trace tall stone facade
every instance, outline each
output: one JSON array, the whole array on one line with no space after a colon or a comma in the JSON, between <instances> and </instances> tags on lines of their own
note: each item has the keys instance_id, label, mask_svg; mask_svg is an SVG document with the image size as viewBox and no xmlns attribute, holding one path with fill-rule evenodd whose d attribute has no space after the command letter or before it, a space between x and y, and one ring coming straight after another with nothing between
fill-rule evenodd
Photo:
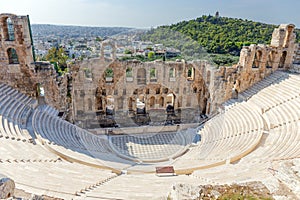
<instances>
[{"instance_id":1,"label":"tall stone facade","mask_svg":"<svg viewBox=\"0 0 300 200\"><path fill-rule=\"evenodd\" d=\"M0 82L7 84L20 91L32 97L37 98L42 95L38 92L42 90L45 92L42 98L49 104L60 110L68 107L67 91L67 85L66 83L67 77L59 77L50 63L44 62L35 62L33 52L33 44L31 34L29 16L17 16L13 14L0 14Z\"/></svg>"},{"instance_id":2,"label":"tall stone facade","mask_svg":"<svg viewBox=\"0 0 300 200\"><path fill-rule=\"evenodd\" d=\"M67 114L68 120L84 128L96 128L106 126L113 126L117 124L124 126L132 126L143 124L200 122L202 117L215 113L223 102L231 98L235 98L238 94L277 70L290 70L295 72L300 71L299 62L300 49L295 42L294 24L281 25L273 31L271 45L252 45L242 48L239 63L233 66L217 68L207 61L195 61L187 62L183 60L172 62L155 61L151 62L127 61L120 61L115 57L116 47L114 41L106 40L102 43L101 54L99 58L80 61L75 62L69 66L69 73L59 77L52 65L46 62L35 62L29 20L29 16L18 16L11 14L0 14L0 82L5 83L28 95L38 99L40 103L46 103ZM104 48L109 45L113 51L110 58L104 57Z\"/></svg>"},{"instance_id":3,"label":"tall stone facade","mask_svg":"<svg viewBox=\"0 0 300 200\"><path fill-rule=\"evenodd\" d=\"M6 83L19 90L30 95L31 96L35 96L35 91L31 89L34 84L34 80L31 79L34 75L33 54L32 55L33 49L29 26L29 21L28 16L18 16L10 14L0 14L0 67L0 81Z\"/></svg>"},{"instance_id":4,"label":"tall stone facade","mask_svg":"<svg viewBox=\"0 0 300 200\"><path fill-rule=\"evenodd\" d=\"M72 73L72 98L75 121L80 121L85 124L84 127L95 127L113 117L117 123L124 125L130 125L135 117L140 116L140 119L147 115L151 122L164 122L168 116L168 107L170 112L174 111L173 115L174 119L192 122L200 121L194 117L209 113L208 112L207 102L210 97L208 87L210 81L203 78L206 74L205 68L206 62L193 63L188 63L184 61L174 62L166 62L158 61L152 62L126 61L126 62L110 59L101 58L84 61L74 64L71 69ZM139 113L139 109L144 110L144 112Z\"/></svg>"}]
</instances>

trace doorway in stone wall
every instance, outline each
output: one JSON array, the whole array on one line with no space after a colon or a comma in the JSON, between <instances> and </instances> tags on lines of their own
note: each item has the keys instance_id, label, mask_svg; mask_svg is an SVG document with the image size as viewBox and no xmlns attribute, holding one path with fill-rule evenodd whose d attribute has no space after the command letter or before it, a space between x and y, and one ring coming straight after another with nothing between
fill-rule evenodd
<instances>
[{"instance_id":1,"label":"doorway in stone wall","mask_svg":"<svg viewBox=\"0 0 300 200\"><path fill-rule=\"evenodd\" d=\"M39 105L41 105L45 104L45 91L43 85L40 83L37 84L36 94Z\"/></svg>"}]
</instances>

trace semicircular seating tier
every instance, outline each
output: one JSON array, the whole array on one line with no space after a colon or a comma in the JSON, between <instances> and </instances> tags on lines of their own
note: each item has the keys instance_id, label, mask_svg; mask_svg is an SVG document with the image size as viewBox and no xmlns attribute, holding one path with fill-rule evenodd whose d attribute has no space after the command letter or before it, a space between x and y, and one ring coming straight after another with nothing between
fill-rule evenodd
<instances>
[{"instance_id":1,"label":"semicircular seating tier","mask_svg":"<svg viewBox=\"0 0 300 200\"><path fill-rule=\"evenodd\" d=\"M39 106L36 101L4 84L0 84L0 173L12 178L15 182L17 187L31 193L67 199L73 199L77 197L104 198L112 198L111 194L119 191L121 196L130 190L130 183L135 183L142 179L144 185L150 186L155 182L162 188L167 188L175 181L183 180L187 183L226 183L252 181L262 181L271 191L275 191L277 186L284 183L298 195L297 188L300 183L300 179L296 172L300 165L296 159L300 157L300 150L299 146L300 138L300 76L283 72L277 72L240 94L240 99L225 103L225 109L197 129L202 141L189 146L195 135L183 132L134 136L129 135L110 137L103 135L95 135L63 120L57 116L57 111L49 106ZM168 164L173 166L177 174L192 174L188 176L160 179L149 175L135 175L135 172L154 172L156 166ZM130 175L117 176L122 170L126 170ZM138 186L139 194L147 196L148 189L143 193ZM159 163L141 163L148 161L156 161ZM156 149L151 155L151 146ZM118 184L117 188L112 184Z\"/></svg>"},{"instance_id":2,"label":"semicircular seating tier","mask_svg":"<svg viewBox=\"0 0 300 200\"><path fill-rule=\"evenodd\" d=\"M257 93L248 98L248 104L254 105L261 112L266 124L268 128L264 133L261 142L255 150L244 157L238 162L231 165L225 165L214 168L194 171L193 176L212 184L217 184L240 183L252 181L260 181L266 185L271 191L276 191L280 184L284 184L293 191L295 196L289 197L293 199L300 195L299 189L300 181L299 171L300 167L300 150L299 146L300 140L300 75L283 73L284 77L261 90L258 89Z\"/></svg>"}]
</instances>

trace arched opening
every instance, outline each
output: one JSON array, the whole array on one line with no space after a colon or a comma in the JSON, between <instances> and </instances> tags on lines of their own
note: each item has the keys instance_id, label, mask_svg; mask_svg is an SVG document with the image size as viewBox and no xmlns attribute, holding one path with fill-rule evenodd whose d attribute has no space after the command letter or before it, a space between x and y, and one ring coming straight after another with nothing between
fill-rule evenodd
<instances>
[{"instance_id":1,"label":"arched opening","mask_svg":"<svg viewBox=\"0 0 300 200\"><path fill-rule=\"evenodd\" d=\"M283 51L280 58L279 66L277 67L282 68L283 68L285 64L287 53L286 51Z\"/></svg>"},{"instance_id":2,"label":"arched opening","mask_svg":"<svg viewBox=\"0 0 300 200\"><path fill-rule=\"evenodd\" d=\"M4 40L9 41L14 41L15 39L14 26L12 21L11 18L7 17L9 18L4 18L4 21L2 21L3 26L3 30Z\"/></svg>"},{"instance_id":3,"label":"arched opening","mask_svg":"<svg viewBox=\"0 0 300 200\"><path fill-rule=\"evenodd\" d=\"M129 82L133 81L133 74L132 67L128 67L126 70L126 81L130 81Z\"/></svg>"},{"instance_id":4,"label":"arched opening","mask_svg":"<svg viewBox=\"0 0 300 200\"><path fill-rule=\"evenodd\" d=\"M137 97L136 106L137 115L138 114L146 114L146 110L145 106L144 97L143 95L140 95L138 99Z\"/></svg>"},{"instance_id":5,"label":"arched opening","mask_svg":"<svg viewBox=\"0 0 300 200\"><path fill-rule=\"evenodd\" d=\"M39 83L38 82L37 89L38 97L44 97L45 95L45 91L43 86Z\"/></svg>"},{"instance_id":6,"label":"arched opening","mask_svg":"<svg viewBox=\"0 0 300 200\"><path fill-rule=\"evenodd\" d=\"M167 89L169 88L163 88L163 93L166 94L167 94L169 90Z\"/></svg>"},{"instance_id":7,"label":"arched opening","mask_svg":"<svg viewBox=\"0 0 300 200\"><path fill-rule=\"evenodd\" d=\"M187 73L187 79L190 80L194 80L194 68L193 67L189 67Z\"/></svg>"},{"instance_id":8,"label":"arched opening","mask_svg":"<svg viewBox=\"0 0 300 200\"><path fill-rule=\"evenodd\" d=\"M175 101L175 97L173 93L171 93L167 95L166 100L166 112L169 114L174 114Z\"/></svg>"},{"instance_id":9,"label":"arched opening","mask_svg":"<svg viewBox=\"0 0 300 200\"><path fill-rule=\"evenodd\" d=\"M173 78L175 78L175 67L174 69L173 67L169 69L169 76L170 80Z\"/></svg>"},{"instance_id":10,"label":"arched opening","mask_svg":"<svg viewBox=\"0 0 300 200\"><path fill-rule=\"evenodd\" d=\"M262 57L262 52L263 51L259 50L255 53L255 57L253 63L252 68L259 68L260 66L261 61Z\"/></svg>"},{"instance_id":11,"label":"arched opening","mask_svg":"<svg viewBox=\"0 0 300 200\"><path fill-rule=\"evenodd\" d=\"M104 40L106 41L102 42L101 47L101 58L104 59L105 57L114 60L116 59L116 45L114 41L110 40Z\"/></svg>"},{"instance_id":12,"label":"arched opening","mask_svg":"<svg viewBox=\"0 0 300 200\"><path fill-rule=\"evenodd\" d=\"M169 105L174 107L175 99L175 97L173 93L171 93L167 95L166 100L166 105L169 106Z\"/></svg>"},{"instance_id":13,"label":"arched opening","mask_svg":"<svg viewBox=\"0 0 300 200\"><path fill-rule=\"evenodd\" d=\"M156 69L155 68L151 68L150 71L150 81L152 82L156 81L157 77Z\"/></svg>"},{"instance_id":14,"label":"arched opening","mask_svg":"<svg viewBox=\"0 0 300 200\"><path fill-rule=\"evenodd\" d=\"M294 29L294 26L292 25L288 25L286 34L284 47L286 47L286 49L289 45L291 36Z\"/></svg>"},{"instance_id":15,"label":"arched opening","mask_svg":"<svg viewBox=\"0 0 300 200\"><path fill-rule=\"evenodd\" d=\"M114 111L114 100L113 96L107 96L106 99L106 114L109 115L113 115Z\"/></svg>"},{"instance_id":16,"label":"arched opening","mask_svg":"<svg viewBox=\"0 0 300 200\"><path fill-rule=\"evenodd\" d=\"M147 87L145 93L148 94L150 93L150 89L148 88Z\"/></svg>"},{"instance_id":17,"label":"arched opening","mask_svg":"<svg viewBox=\"0 0 300 200\"><path fill-rule=\"evenodd\" d=\"M164 107L164 97L160 97L158 103L160 107Z\"/></svg>"},{"instance_id":18,"label":"arched opening","mask_svg":"<svg viewBox=\"0 0 300 200\"><path fill-rule=\"evenodd\" d=\"M133 91L133 95L137 95L138 93L138 89L136 89Z\"/></svg>"},{"instance_id":19,"label":"arched opening","mask_svg":"<svg viewBox=\"0 0 300 200\"><path fill-rule=\"evenodd\" d=\"M150 103L150 108L154 108L155 106L155 98L153 95L151 98L150 96L149 105Z\"/></svg>"},{"instance_id":20,"label":"arched opening","mask_svg":"<svg viewBox=\"0 0 300 200\"><path fill-rule=\"evenodd\" d=\"M18 56L16 50L13 48L9 48L7 51L8 56L9 64L19 64Z\"/></svg>"},{"instance_id":21,"label":"arched opening","mask_svg":"<svg viewBox=\"0 0 300 200\"><path fill-rule=\"evenodd\" d=\"M273 66L274 59L275 57L275 53L276 55L275 51L271 51L270 53L269 51L267 63L266 66L266 68L272 68Z\"/></svg>"},{"instance_id":22,"label":"arched opening","mask_svg":"<svg viewBox=\"0 0 300 200\"><path fill-rule=\"evenodd\" d=\"M107 68L105 71L105 78L106 82L113 82L114 72L112 68Z\"/></svg>"},{"instance_id":23,"label":"arched opening","mask_svg":"<svg viewBox=\"0 0 300 200\"><path fill-rule=\"evenodd\" d=\"M83 69L85 77L85 78L89 80L92 80L92 74L91 69L87 68L85 68Z\"/></svg>"},{"instance_id":24,"label":"arched opening","mask_svg":"<svg viewBox=\"0 0 300 200\"><path fill-rule=\"evenodd\" d=\"M197 87L193 87L193 93L197 93L198 90Z\"/></svg>"},{"instance_id":25,"label":"arched opening","mask_svg":"<svg viewBox=\"0 0 300 200\"><path fill-rule=\"evenodd\" d=\"M88 102L88 110L91 111L92 111L92 101L89 97Z\"/></svg>"},{"instance_id":26,"label":"arched opening","mask_svg":"<svg viewBox=\"0 0 300 200\"><path fill-rule=\"evenodd\" d=\"M139 70L138 68L137 75L137 84L140 85L145 85L146 83L146 70L144 68L140 68Z\"/></svg>"},{"instance_id":27,"label":"arched opening","mask_svg":"<svg viewBox=\"0 0 300 200\"><path fill-rule=\"evenodd\" d=\"M160 88L156 88L155 92L157 93L155 94L160 94Z\"/></svg>"}]
</instances>

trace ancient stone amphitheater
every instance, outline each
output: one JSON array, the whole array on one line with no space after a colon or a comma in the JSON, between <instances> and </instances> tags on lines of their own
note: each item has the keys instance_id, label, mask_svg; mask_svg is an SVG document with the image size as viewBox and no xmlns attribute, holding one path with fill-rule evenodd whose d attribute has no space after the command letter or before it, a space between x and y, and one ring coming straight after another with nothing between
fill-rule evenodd
<instances>
[{"instance_id":1,"label":"ancient stone amphitheater","mask_svg":"<svg viewBox=\"0 0 300 200\"><path fill-rule=\"evenodd\" d=\"M14 180L17 188L33 194L42 195L66 199L166 199L175 183L194 185L243 183L253 181L260 181L268 188L274 198L282 199L295 199L300 198L300 150L299 146L300 138L300 75L295 72L299 69L297 63L297 46L293 50L290 64L285 68L275 67L261 79L253 82L247 88L237 89L238 93L234 92L234 98L229 98L216 108L216 112L206 113L208 118L193 128L182 128L174 127L176 131L158 132L139 134L115 135L94 133L90 130L83 129L61 118L58 108L41 102L39 98L30 93L30 88L25 89L26 84L30 84L35 80L23 80L24 85L19 84L18 75L24 78L35 71L24 70L25 63L19 54L19 63L10 63L10 49L14 48L19 52L23 48L29 47L5 40L5 21L10 17L12 21L21 19L25 21L29 18L16 18L12 15L2 14L1 28L2 34L1 45L1 56L5 58L0 60L7 73L0 71L3 78L0 87L0 173ZM156 167L173 166L176 175L160 177L156 173ZM19 23L16 27L28 30L27 26L22 27L25 23ZM263 73L255 69L247 73ZM16 41L19 33L16 28ZM285 44L277 49L284 49ZM143 130L150 126L142 126ZM38 63L31 64L40 67ZM11 67L10 71L5 67ZM9 79L5 76L14 77ZM288 60L289 54L285 56Z\"/></svg>"}]
</instances>

